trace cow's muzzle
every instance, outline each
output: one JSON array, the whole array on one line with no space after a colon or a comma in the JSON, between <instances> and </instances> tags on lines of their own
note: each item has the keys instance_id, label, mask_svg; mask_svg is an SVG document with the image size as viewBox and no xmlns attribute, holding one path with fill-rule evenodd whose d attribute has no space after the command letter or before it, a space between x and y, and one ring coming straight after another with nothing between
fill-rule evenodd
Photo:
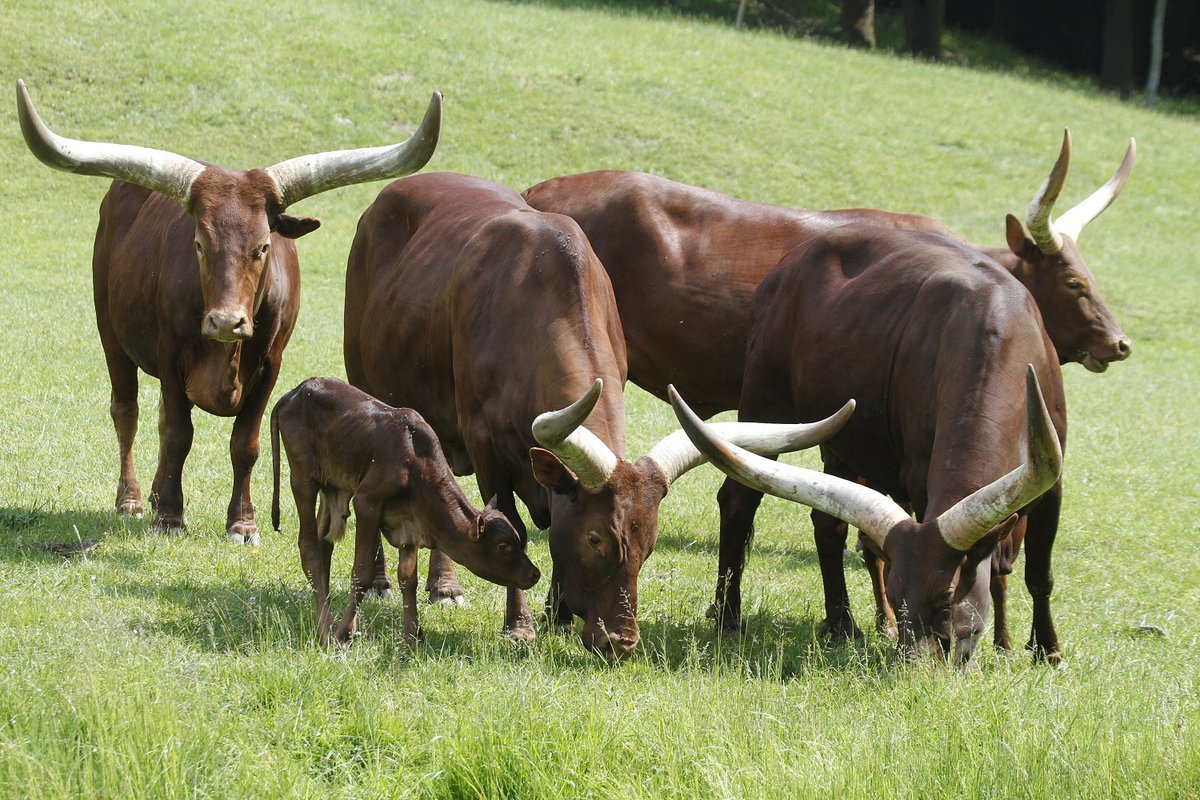
<instances>
[{"instance_id":1,"label":"cow's muzzle","mask_svg":"<svg viewBox=\"0 0 1200 800\"><path fill-rule=\"evenodd\" d=\"M228 343L247 340L253 336L253 324L245 314L239 312L211 311L204 318L201 329L201 334L206 338Z\"/></svg>"},{"instance_id":2,"label":"cow's muzzle","mask_svg":"<svg viewBox=\"0 0 1200 800\"><path fill-rule=\"evenodd\" d=\"M1097 355L1086 351L1082 353L1079 360L1085 368L1092 372L1099 373L1104 372L1108 367L1110 363L1127 359L1132 354L1132 341L1126 336L1121 336L1112 343L1103 354Z\"/></svg>"}]
</instances>

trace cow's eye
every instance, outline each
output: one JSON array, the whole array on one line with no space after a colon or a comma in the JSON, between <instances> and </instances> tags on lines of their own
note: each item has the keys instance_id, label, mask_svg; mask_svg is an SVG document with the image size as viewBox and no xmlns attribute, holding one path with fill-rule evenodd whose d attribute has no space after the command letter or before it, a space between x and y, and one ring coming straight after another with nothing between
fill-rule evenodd
<instances>
[{"instance_id":1,"label":"cow's eye","mask_svg":"<svg viewBox=\"0 0 1200 800\"><path fill-rule=\"evenodd\" d=\"M260 260L264 258L269 248L269 244L264 244L257 248L254 252L253 256L256 260Z\"/></svg>"},{"instance_id":2,"label":"cow's eye","mask_svg":"<svg viewBox=\"0 0 1200 800\"><path fill-rule=\"evenodd\" d=\"M1067 288L1073 290L1077 290L1083 288L1083 283L1077 278L1071 278L1067 279L1066 284Z\"/></svg>"},{"instance_id":3,"label":"cow's eye","mask_svg":"<svg viewBox=\"0 0 1200 800\"><path fill-rule=\"evenodd\" d=\"M589 531L586 535L587 540L594 548L599 548L601 541L599 534L594 531Z\"/></svg>"},{"instance_id":4,"label":"cow's eye","mask_svg":"<svg viewBox=\"0 0 1200 800\"><path fill-rule=\"evenodd\" d=\"M503 553L507 553L512 551L512 547L511 543L505 542L500 542L497 547L498 550Z\"/></svg>"}]
</instances>

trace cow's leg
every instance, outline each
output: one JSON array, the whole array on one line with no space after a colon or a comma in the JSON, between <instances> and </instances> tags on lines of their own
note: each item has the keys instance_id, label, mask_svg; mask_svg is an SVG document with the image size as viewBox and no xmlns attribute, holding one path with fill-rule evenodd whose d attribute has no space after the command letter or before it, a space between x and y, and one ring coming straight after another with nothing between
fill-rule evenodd
<instances>
[{"instance_id":1,"label":"cow's leg","mask_svg":"<svg viewBox=\"0 0 1200 800\"><path fill-rule=\"evenodd\" d=\"M826 615L820 626L821 631L835 641L862 637L862 632L853 619L850 609L843 559L848 532L848 526L845 522L814 509L811 514L818 559L822 575Z\"/></svg>"},{"instance_id":2,"label":"cow's leg","mask_svg":"<svg viewBox=\"0 0 1200 800\"><path fill-rule=\"evenodd\" d=\"M418 547L413 543L399 547L397 562L397 581L399 585L403 608L404 641L406 645L413 646L421 636L416 598L418 579L417 562Z\"/></svg>"},{"instance_id":3,"label":"cow's leg","mask_svg":"<svg viewBox=\"0 0 1200 800\"><path fill-rule=\"evenodd\" d=\"M717 620L720 630L738 631L742 628L740 587L747 551L754 533L753 524L755 515L763 495L730 479L726 479L718 493L720 513L719 564L714 605L709 610L709 616Z\"/></svg>"},{"instance_id":4,"label":"cow's leg","mask_svg":"<svg viewBox=\"0 0 1200 800\"><path fill-rule=\"evenodd\" d=\"M464 594L457 578L455 567L451 559L441 551L433 548L430 553L426 587L431 603L445 605L460 606L465 604Z\"/></svg>"},{"instance_id":5,"label":"cow's leg","mask_svg":"<svg viewBox=\"0 0 1200 800\"><path fill-rule=\"evenodd\" d=\"M1050 602L1054 582L1051 561L1051 554L1057 530L1062 498L1061 484L1057 483L1031 506L1029 511L1025 542L1026 557L1025 580L1033 602L1033 614L1031 634L1027 647L1033 652L1035 659L1057 664L1063 661L1051 615Z\"/></svg>"},{"instance_id":6,"label":"cow's leg","mask_svg":"<svg viewBox=\"0 0 1200 800\"><path fill-rule=\"evenodd\" d=\"M533 641L537 638L532 614L524 590L509 586L506 590L506 609L503 630L504 635L513 639L523 641ZM517 532L523 546L527 548L528 532L524 522L517 508L515 495L509 487L495 488L503 484L489 480L485 466L477 472L477 480L482 498L496 497L496 509L506 516Z\"/></svg>"},{"instance_id":7,"label":"cow's leg","mask_svg":"<svg viewBox=\"0 0 1200 800\"><path fill-rule=\"evenodd\" d=\"M182 468L192 445L194 429L191 418L191 403L187 398L178 377L164 369L161 380L161 399L159 413L159 433L160 447L158 465L152 488L151 501L155 511L154 527L169 533L184 529L184 506L182 486Z\"/></svg>"},{"instance_id":8,"label":"cow's leg","mask_svg":"<svg viewBox=\"0 0 1200 800\"><path fill-rule=\"evenodd\" d=\"M991 558L991 578L990 591L994 609L994 628L993 641L996 648L1003 651L1010 651L1012 647L1007 615L1008 577L1013 572L1013 564L1020 551L1028 523L1028 517L1022 517L1007 538L999 542Z\"/></svg>"},{"instance_id":9,"label":"cow's leg","mask_svg":"<svg viewBox=\"0 0 1200 800\"><path fill-rule=\"evenodd\" d=\"M392 585L387 573L385 547L381 538L376 544L375 565L375 575L372 583L368 590L372 594L386 600L391 594Z\"/></svg>"},{"instance_id":10,"label":"cow's leg","mask_svg":"<svg viewBox=\"0 0 1200 800\"><path fill-rule=\"evenodd\" d=\"M261 421L279 372L279 357L268 357L264 362L263 371L245 398L241 409L235 417L230 440L230 456L233 469L233 482L231 499L227 511L227 538L236 544L247 543L257 546L259 542L259 533L255 520L255 510L250 494L251 474L259 456Z\"/></svg>"},{"instance_id":11,"label":"cow's leg","mask_svg":"<svg viewBox=\"0 0 1200 800\"><path fill-rule=\"evenodd\" d=\"M886 562L881 558L868 546L864 545L862 549L862 558L872 582L873 593L876 605L876 626L879 634L894 641L898 639L898 633L893 609L887 599L885 590L888 566Z\"/></svg>"},{"instance_id":12,"label":"cow's leg","mask_svg":"<svg viewBox=\"0 0 1200 800\"><path fill-rule=\"evenodd\" d=\"M335 634L336 641L344 647L348 647L356 629L358 607L367 589L374 582L376 566L376 550L381 537L380 525L382 509L378 504L359 494L352 499L356 520L355 554L351 580L351 590L346 610Z\"/></svg>"},{"instance_id":13,"label":"cow's leg","mask_svg":"<svg viewBox=\"0 0 1200 800\"><path fill-rule=\"evenodd\" d=\"M334 620L329 609L328 598L331 557L334 544L326 538L328 523L326 508L322 508L320 518L315 513L318 488L300 474L298 469L292 468L291 486L299 517L298 547L304 572L313 591L317 620L317 631L320 642L326 646L329 642Z\"/></svg>"},{"instance_id":14,"label":"cow's leg","mask_svg":"<svg viewBox=\"0 0 1200 800\"><path fill-rule=\"evenodd\" d=\"M120 472L115 504L118 515L141 517L143 513L141 491L136 476L133 453L139 415L137 366L128 357L118 343L111 343L102 335L111 387L110 413L117 434L120 458Z\"/></svg>"}]
</instances>

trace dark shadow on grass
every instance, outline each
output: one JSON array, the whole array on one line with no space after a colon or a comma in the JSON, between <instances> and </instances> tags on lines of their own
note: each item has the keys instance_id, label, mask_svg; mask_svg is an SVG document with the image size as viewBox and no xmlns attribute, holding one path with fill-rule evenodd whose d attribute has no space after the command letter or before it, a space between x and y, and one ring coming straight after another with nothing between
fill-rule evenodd
<instances>
[{"instance_id":1,"label":"dark shadow on grass","mask_svg":"<svg viewBox=\"0 0 1200 800\"><path fill-rule=\"evenodd\" d=\"M157 535L151 532L150 518L138 519L120 517L113 511L100 511L93 509L54 509L47 504L34 507L0 506L0 560L18 562L34 559L52 560L84 553L93 556L103 556L105 541L114 537ZM93 543L96 547L87 547L88 543Z\"/></svg>"}]
</instances>

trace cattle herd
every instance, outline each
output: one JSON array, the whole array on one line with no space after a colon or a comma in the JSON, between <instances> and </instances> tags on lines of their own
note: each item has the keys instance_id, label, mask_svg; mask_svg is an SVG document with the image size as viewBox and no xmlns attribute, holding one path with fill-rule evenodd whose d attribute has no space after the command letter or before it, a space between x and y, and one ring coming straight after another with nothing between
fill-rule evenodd
<instances>
[{"instance_id":1,"label":"cattle herd","mask_svg":"<svg viewBox=\"0 0 1200 800\"><path fill-rule=\"evenodd\" d=\"M140 516L143 498L133 467L138 370L160 379L159 459L150 494L156 528L184 527L181 472L193 440L191 408L235 419L229 448L235 478L225 526L231 542L260 541L249 490L262 422L299 309L299 266L294 240L318 228L318 220L285 213L300 198L354 183L396 178L363 213L347 259L343 345L347 380L311 378L285 394L271 411L274 527L279 529L280 450L286 451L299 523L299 558L314 595L320 640L349 644L364 592L390 593L383 539L396 547L406 642L417 639L417 548L431 548L427 587L432 602L462 603L454 562L507 589L505 635L534 640L536 624L524 594L541 576L526 554L528 534L516 500L548 535L552 565L544 612L549 624L569 631L582 617L584 646L613 660L637 649L638 572L656 545L659 509L674 479L709 460L730 477L720 489L720 549L712 616L723 629L740 630L742 574L756 510L765 492L810 506L825 597L824 632L835 639L862 635L850 609L842 564L850 525L857 529L875 594L875 625L908 657L926 653L970 667L993 605L995 646L1011 648L1006 615L1007 574L1023 546L1034 617L1028 646L1039 660L1062 660L1050 608L1067 413L1059 365L1074 361L1097 373L1132 352L1076 247L1081 230L1117 197L1133 168L1133 140L1114 178L1081 203L1052 220L1070 161L1070 135L1022 222L1007 214L1004 247L973 245L928 217L870 209L804 211L755 203L640 173L603 171L553 178L521 192L472 176L418 172L434 154L441 126L441 97L436 92L416 133L398 145L307 155L243 173L156 149L62 138L45 126L19 80L17 110L26 145L48 167L114 179L101 205L93 257L94 299L120 453L116 512ZM625 456L625 380L672 404L681 426L635 462ZM351 592L340 624L329 607L330 557L352 510L356 520ZM778 463L777 454L819 446L824 472ZM473 474L487 505L476 509L453 476ZM740 421L707 425L700 419L733 408Z\"/></svg>"}]
</instances>

